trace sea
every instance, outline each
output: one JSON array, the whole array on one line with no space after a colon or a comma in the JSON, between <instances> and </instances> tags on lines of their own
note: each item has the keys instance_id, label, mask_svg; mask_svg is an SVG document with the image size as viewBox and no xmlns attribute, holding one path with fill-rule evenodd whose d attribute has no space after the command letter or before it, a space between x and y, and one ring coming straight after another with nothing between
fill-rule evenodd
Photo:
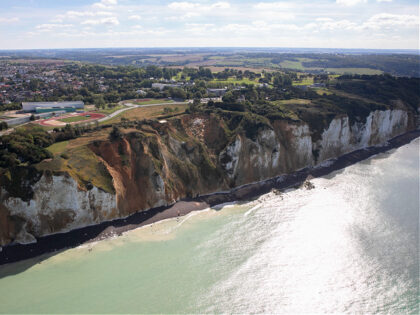
<instances>
[{"instance_id":1,"label":"sea","mask_svg":"<svg viewBox=\"0 0 420 315\"><path fill-rule=\"evenodd\" d=\"M292 189L279 193L269 193L251 201L221 205L214 208L190 213L185 217L170 219L127 232L120 236L56 253L0 267L0 313L241 313L288 313L419 314L419 151L420 139L416 139L409 144L361 162L321 178L313 179L314 189Z\"/></svg>"}]
</instances>

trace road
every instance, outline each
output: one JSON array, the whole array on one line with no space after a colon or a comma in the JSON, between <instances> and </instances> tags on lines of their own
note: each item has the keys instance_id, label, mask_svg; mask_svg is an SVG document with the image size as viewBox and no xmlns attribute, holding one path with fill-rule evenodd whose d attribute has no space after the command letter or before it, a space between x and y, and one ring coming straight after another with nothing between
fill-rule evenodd
<instances>
[{"instance_id":1,"label":"road","mask_svg":"<svg viewBox=\"0 0 420 315\"><path fill-rule=\"evenodd\" d=\"M174 102L170 103L161 103L153 104L141 105L137 105L130 103L121 104L127 107L118 110L112 113L106 117L99 119L98 122L103 122L108 120L116 116L125 111L130 110L135 108L144 107L149 107L167 105L183 105L188 103L186 102Z\"/></svg>"},{"instance_id":2,"label":"road","mask_svg":"<svg viewBox=\"0 0 420 315\"><path fill-rule=\"evenodd\" d=\"M131 103L127 103L123 104L122 102L118 103L127 107L118 110L101 119L97 120L97 122L103 122L109 120L114 117L128 110L129 110L140 107L149 107L167 105L182 105L187 104L191 101L188 101L184 102L160 103L154 104L140 105L136 105ZM0 131L0 136L11 133L14 129L15 127L19 127L23 125L18 125L3 131ZM95 124L95 120L94 122L90 122L89 124ZM52 133L52 130L48 131Z\"/></svg>"}]
</instances>

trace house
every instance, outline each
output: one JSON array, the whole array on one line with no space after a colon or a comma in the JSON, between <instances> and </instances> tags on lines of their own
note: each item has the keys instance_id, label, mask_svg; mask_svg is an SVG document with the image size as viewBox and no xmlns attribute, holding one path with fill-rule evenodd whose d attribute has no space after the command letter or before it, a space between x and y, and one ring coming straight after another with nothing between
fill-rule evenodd
<instances>
[{"instance_id":1,"label":"house","mask_svg":"<svg viewBox=\"0 0 420 315\"><path fill-rule=\"evenodd\" d=\"M216 89L212 89L208 88L207 90L208 94L212 94L218 97L224 96L226 94L227 88Z\"/></svg>"},{"instance_id":2,"label":"house","mask_svg":"<svg viewBox=\"0 0 420 315\"><path fill-rule=\"evenodd\" d=\"M144 96L148 93L143 90L140 89L135 92L135 93L139 95Z\"/></svg>"},{"instance_id":3,"label":"house","mask_svg":"<svg viewBox=\"0 0 420 315\"><path fill-rule=\"evenodd\" d=\"M173 87L175 88L184 86L180 83L173 84L161 83L152 83L152 88L154 88L158 89L162 91L164 88L169 87Z\"/></svg>"}]
</instances>

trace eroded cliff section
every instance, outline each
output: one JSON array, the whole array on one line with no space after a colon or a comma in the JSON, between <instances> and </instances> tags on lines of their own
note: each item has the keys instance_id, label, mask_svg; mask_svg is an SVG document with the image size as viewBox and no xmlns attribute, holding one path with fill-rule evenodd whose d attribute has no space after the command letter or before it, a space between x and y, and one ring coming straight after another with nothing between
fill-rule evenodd
<instances>
[{"instance_id":1,"label":"eroded cliff section","mask_svg":"<svg viewBox=\"0 0 420 315\"><path fill-rule=\"evenodd\" d=\"M351 122L347 116L338 116L332 119L321 133L312 131L306 123L283 120L276 120L265 126L259 126L251 132L232 132L225 122L212 114L187 115L164 123L153 122L140 127L125 130L122 138L111 141L95 141L87 146L93 152L112 178L114 193L89 184L82 183L68 174L53 174L41 170L36 181L28 184L32 193L24 198L12 193L2 186L0 193L0 246L14 242L21 243L34 242L36 237L52 234L127 216L136 212L173 203L182 198L215 192L289 173L305 167L316 165L324 161L367 146L379 145L389 139L414 128L409 112L401 109L373 111L363 120Z\"/></svg>"}]
</instances>

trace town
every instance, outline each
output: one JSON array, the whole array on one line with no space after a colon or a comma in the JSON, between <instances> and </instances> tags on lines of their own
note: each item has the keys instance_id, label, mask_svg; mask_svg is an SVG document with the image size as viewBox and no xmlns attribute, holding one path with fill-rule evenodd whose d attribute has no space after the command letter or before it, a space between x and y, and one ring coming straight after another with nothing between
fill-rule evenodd
<instances>
[{"instance_id":1,"label":"town","mask_svg":"<svg viewBox=\"0 0 420 315\"><path fill-rule=\"evenodd\" d=\"M127 111L124 101L137 100L136 105L160 105L171 102L178 103L194 103L220 102L224 96L230 101L242 102L246 100L245 93L247 89L270 89L274 87L281 87L287 99L287 88L293 85L303 90L309 88L324 88L329 79L333 77L324 74L316 75L292 72L268 71L253 72L249 70L231 69L227 68L222 71L213 72L208 68L201 67L195 68L163 68L151 65L144 68L125 66L114 67L108 66L84 64L67 61L44 59L23 59L9 60L0 60L0 93L1 129L39 120L42 126L44 120L67 114L72 106L78 104L73 111L78 111L79 116L86 112L89 117L106 120L102 115L113 117L115 112ZM42 103L42 109L33 104L30 111L23 105L29 102ZM68 121L74 124L81 123L83 119L74 119ZM67 103L71 106L58 105ZM91 115L92 110L97 114Z\"/></svg>"}]
</instances>

